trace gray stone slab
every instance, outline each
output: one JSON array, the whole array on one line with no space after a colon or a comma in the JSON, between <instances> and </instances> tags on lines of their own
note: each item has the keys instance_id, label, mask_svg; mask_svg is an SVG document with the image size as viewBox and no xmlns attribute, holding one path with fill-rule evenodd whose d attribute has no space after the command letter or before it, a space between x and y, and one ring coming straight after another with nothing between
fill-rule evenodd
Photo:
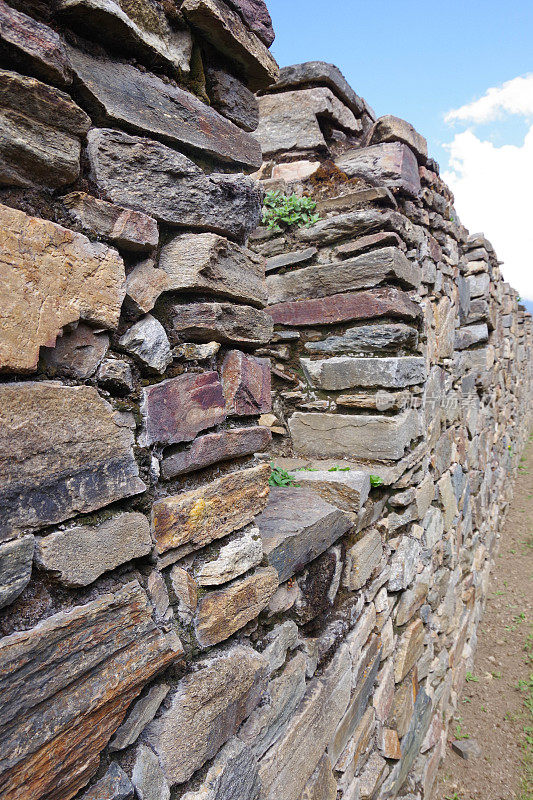
<instances>
[{"instance_id":1,"label":"gray stone slab","mask_svg":"<svg viewBox=\"0 0 533 800\"><path fill-rule=\"evenodd\" d=\"M281 68L278 80L268 91L275 91L315 85L329 87L339 99L347 105L356 116L360 116L368 108L365 103L354 91L342 74L339 68L332 64L320 61L312 61Z\"/></svg>"},{"instance_id":2,"label":"gray stone slab","mask_svg":"<svg viewBox=\"0 0 533 800\"><path fill-rule=\"evenodd\" d=\"M335 163L339 168L351 177L360 177L371 182L376 182L391 189L397 189L412 197L418 197L421 189L417 160L412 151L406 145L399 142L389 142L346 152L337 158Z\"/></svg>"},{"instance_id":3,"label":"gray stone slab","mask_svg":"<svg viewBox=\"0 0 533 800\"><path fill-rule=\"evenodd\" d=\"M269 344L273 331L273 321L270 315L254 307L229 303L207 302L186 304L169 304L165 306L166 328L172 342L187 340L203 342L215 341L226 344L249 345L255 346Z\"/></svg>"},{"instance_id":4,"label":"gray stone slab","mask_svg":"<svg viewBox=\"0 0 533 800\"><path fill-rule=\"evenodd\" d=\"M0 609L6 606L14 601L30 581L34 548L34 538L31 534L0 546Z\"/></svg>"},{"instance_id":5,"label":"gray stone slab","mask_svg":"<svg viewBox=\"0 0 533 800\"><path fill-rule=\"evenodd\" d=\"M463 350L473 346L474 345L484 343L488 341L489 333L487 323L481 323L481 324L465 326L456 330L454 346L456 350Z\"/></svg>"},{"instance_id":6,"label":"gray stone slab","mask_svg":"<svg viewBox=\"0 0 533 800\"><path fill-rule=\"evenodd\" d=\"M322 470L314 468L310 470L296 470L292 472L296 481L301 487L310 489L318 493L325 501L342 510L357 514L368 498L370 490L370 481L368 473L347 468L340 468L336 470Z\"/></svg>"},{"instance_id":7,"label":"gray stone slab","mask_svg":"<svg viewBox=\"0 0 533 800\"><path fill-rule=\"evenodd\" d=\"M384 352L401 349L415 349L418 343L418 331L413 327L401 323L385 324L361 325L349 329L341 336L331 336L321 341L305 343L305 349L312 353L323 353L327 355Z\"/></svg>"},{"instance_id":8,"label":"gray stone slab","mask_svg":"<svg viewBox=\"0 0 533 800\"><path fill-rule=\"evenodd\" d=\"M426 378L426 370L425 359L418 357L384 357L380 358L364 357L337 356L327 359L313 361L306 358L299 359L309 383L316 388L329 391L335 391L358 387L371 387L400 388L423 383Z\"/></svg>"},{"instance_id":9,"label":"gray stone slab","mask_svg":"<svg viewBox=\"0 0 533 800\"><path fill-rule=\"evenodd\" d=\"M311 260L318 252L317 247L313 247L282 254L277 256L273 256L267 259L265 270L268 273L286 267L293 267Z\"/></svg>"}]
</instances>

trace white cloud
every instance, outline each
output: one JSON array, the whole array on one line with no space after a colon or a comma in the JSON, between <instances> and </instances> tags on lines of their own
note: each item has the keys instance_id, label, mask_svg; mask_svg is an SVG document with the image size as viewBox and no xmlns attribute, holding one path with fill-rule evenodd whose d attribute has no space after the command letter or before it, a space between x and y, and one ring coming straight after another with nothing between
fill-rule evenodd
<instances>
[{"instance_id":1,"label":"white cloud","mask_svg":"<svg viewBox=\"0 0 533 800\"><path fill-rule=\"evenodd\" d=\"M449 169L442 175L454 193L456 209L461 220L471 232L483 232L492 243L500 260L504 262L502 269L505 278L524 298L533 299L533 206L531 195L533 180L533 124L520 145L495 146L491 141L479 137L472 128L455 135L453 141L445 146L450 154ZM498 89L490 89L481 100L449 113L445 119L469 119L484 121L497 109L528 116L533 111L533 95L527 102L523 93L519 102L516 92L507 89L511 84L523 86L525 81L533 93L533 75L505 83ZM522 111L510 110L519 108L520 101Z\"/></svg>"},{"instance_id":2,"label":"white cloud","mask_svg":"<svg viewBox=\"0 0 533 800\"><path fill-rule=\"evenodd\" d=\"M465 122L484 123L496 120L506 114L513 114L527 117L533 115L533 73L518 77L504 83L499 87L492 87L479 99L449 112L445 116L445 121L450 124L461 121Z\"/></svg>"}]
</instances>

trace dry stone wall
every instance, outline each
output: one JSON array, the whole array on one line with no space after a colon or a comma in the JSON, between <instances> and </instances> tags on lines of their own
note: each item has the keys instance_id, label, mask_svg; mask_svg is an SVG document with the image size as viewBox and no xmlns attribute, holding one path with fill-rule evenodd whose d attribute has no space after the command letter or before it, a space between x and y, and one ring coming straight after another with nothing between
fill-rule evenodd
<instances>
[{"instance_id":1,"label":"dry stone wall","mask_svg":"<svg viewBox=\"0 0 533 800\"><path fill-rule=\"evenodd\" d=\"M400 119L376 117L334 66L318 62L279 69L268 50L275 36L264 0L0 0L0 373L0 685L0 795L7 800L355 800L427 797L444 745L446 728L472 656L499 527L512 493L512 479L530 423L532 328L486 240L463 229L422 137ZM259 225L265 188L315 196L321 220L307 229L270 232ZM294 474L298 487L270 489L271 459Z\"/></svg>"}]
</instances>

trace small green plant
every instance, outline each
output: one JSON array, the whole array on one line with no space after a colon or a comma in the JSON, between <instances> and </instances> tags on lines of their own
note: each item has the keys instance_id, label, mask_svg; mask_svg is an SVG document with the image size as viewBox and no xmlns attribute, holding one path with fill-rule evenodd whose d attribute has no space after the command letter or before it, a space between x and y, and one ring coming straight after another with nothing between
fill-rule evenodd
<instances>
[{"instance_id":1,"label":"small green plant","mask_svg":"<svg viewBox=\"0 0 533 800\"><path fill-rule=\"evenodd\" d=\"M381 477L374 475L370 475L370 483L372 488L376 488L382 485L383 485L384 481Z\"/></svg>"},{"instance_id":2,"label":"small green plant","mask_svg":"<svg viewBox=\"0 0 533 800\"><path fill-rule=\"evenodd\" d=\"M271 474L269 480L269 485L275 487L280 487L287 488L292 486L297 487L300 485L296 483L295 477L283 469L277 467L272 464L271 467Z\"/></svg>"},{"instance_id":3,"label":"small green plant","mask_svg":"<svg viewBox=\"0 0 533 800\"><path fill-rule=\"evenodd\" d=\"M479 682L479 677L475 676L469 671L467 671L466 674L465 678L467 682Z\"/></svg>"},{"instance_id":4,"label":"small green plant","mask_svg":"<svg viewBox=\"0 0 533 800\"><path fill-rule=\"evenodd\" d=\"M460 723L457 723L455 727L455 736L456 740L463 740L468 739L470 738L470 734L462 732L462 728Z\"/></svg>"},{"instance_id":5,"label":"small green plant","mask_svg":"<svg viewBox=\"0 0 533 800\"><path fill-rule=\"evenodd\" d=\"M453 795L445 797L445 800L462 800L462 799L457 792L454 792Z\"/></svg>"},{"instance_id":6,"label":"small green plant","mask_svg":"<svg viewBox=\"0 0 533 800\"><path fill-rule=\"evenodd\" d=\"M269 230L278 231L295 226L299 228L308 227L319 220L319 214L315 212L316 208L316 201L309 197L298 197L295 193L289 196L277 191L267 191L264 201L262 219L263 224L267 226Z\"/></svg>"},{"instance_id":7,"label":"small green plant","mask_svg":"<svg viewBox=\"0 0 533 800\"><path fill-rule=\"evenodd\" d=\"M350 466L346 467L340 467L336 465L331 467L328 470L328 472L346 472L351 470Z\"/></svg>"}]
</instances>

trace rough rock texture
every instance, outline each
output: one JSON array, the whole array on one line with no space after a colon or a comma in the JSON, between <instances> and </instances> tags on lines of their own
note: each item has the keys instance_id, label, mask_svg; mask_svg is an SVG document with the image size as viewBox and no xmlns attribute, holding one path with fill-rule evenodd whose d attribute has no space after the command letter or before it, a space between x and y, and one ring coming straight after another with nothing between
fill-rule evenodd
<instances>
[{"instance_id":1,"label":"rough rock texture","mask_svg":"<svg viewBox=\"0 0 533 800\"><path fill-rule=\"evenodd\" d=\"M162 477L167 479L183 475L221 461L225 461L265 450L271 441L271 434L269 430L263 427L255 426L256 427L237 428L210 434L196 438L189 449L165 457L162 462Z\"/></svg>"},{"instance_id":2,"label":"rough rock texture","mask_svg":"<svg viewBox=\"0 0 533 800\"><path fill-rule=\"evenodd\" d=\"M317 388L327 390L338 390L356 387L372 387L401 388L412 385L423 383L426 377L426 369L424 359L416 357L386 357L378 358L364 357L360 358L344 356L320 360L300 359L305 374L311 384Z\"/></svg>"},{"instance_id":3,"label":"rough rock texture","mask_svg":"<svg viewBox=\"0 0 533 800\"><path fill-rule=\"evenodd\" d=\"M357 96L342 74L339 68L326 62L316 61L305 62L305 63L282 67L277 81L269 90L276 91L312 85L327 86L355 115L359 116L365 107L365 102Z\"/></svg>"},{"instance_id":4,"label":"rough rock texture","mask_svg":"<svg viewBox=\"0 0 533 800\"><path fill-rule=\"evenodd\" d=\"M82 795L82 800L133 800L134 792L134 788L126 774L116 762L112 762L110 766L103 777L98 781L86 792Z\"/></svg>"},{"instance_id":5,"label":"rough rock texture","mask_svg":"<svg viewBox=\"0 0 533 800\"><path fill-rule=\"evenodd\" d=\"M321 354L325 353L329 355L352 353L370 353L382 351L392 351L403 347L411 349L417 346L418 334L416 328L400 323L395 324L384 324L362 325L350 328L341 336L331 336L323 340L315 342L307 342L305 346L309 352Z\"/></svg>"},{"instance_id":6,"label":"rough rock texture","mask_svg":"<svg viewBox=\"0 0 533 800\"><path fill-rule=\"evenodd\" d=\"M420 181L417 162L413 152L405 145L398 142L393 142L374 145L363 149L350 151L336 159L337 166L348 175L352 177L360 177L372 182L405 192L409 196L417 197L420 192Z\"/></svg>"},{"instance_id":7,"label":"rough rock texture","mask_svg":"<svg viewBox=\"0 0 533 800\"><path fill-rule=\"evenodd\" d=\"M145 252L153 250L158 245L158 227L156 221L150 216L99 200L84 192L74 192L63 197L62 201L76 221L80 223L84 230L91 235L104 238L120 249L135 252Z\"/></svg>"},{"instance_id":8,"label":"rough rock texture","mask_svg":"<svg viewBox=\"0 0 533 800\"><path fill-rule=\"evenodd\" d=\"M209 95L213 106L222 114L234 123L246 131L255 131L259 122L258 100L255 96L241 81L221 70L210 68L206 73Z\"/></svg>"},{"instance_id":9,"label":"rough rock texture","mask_svg":"<svg viewBox=\"0 0 533 800\"><path fill-rule=\"evenodd\" d=\"M187 157L158 142L107 129L92 129L88 136L88 153L95 181L104 198L153 216L169 225L186 226L196 230L209 230L241 240L254 229L259 219L261 197L259 188L251 179L236 175L212 173L208 176Z\"/></svg>"},{"instance_id":10,"label":"rough rock texture","mask_svg":"<svg viewBox=\"0 0 533 800\"><path fill-rule=\"evenodd\" d=\"M75 329L64 333L56 340L54 347L46 347L41 349L41 359L51 373L84 380L92 376L102 361L109 347L109 334L100 331L96 333L87 325L80 323Z\"/></svg>"},{"instance_id":11,"label":"rough rock texture","mask_svg":"<svg viewBox=\"0 0 533 800\"><path fill-rule=\"evenodd\" d=\"M428 154L427 141L414 128L411 124L399 118L388 115L378 119L373 127L370 139L369 144L398 141L408 145L424 164L427 159Z\"/></svg>"},{"instance_id":12,"label":"rough rock texture","mask_svg":"<svg viewBox=\"0 0 533 800\"><path fill-rule=\"evenodd\" d=\"M142 697L137 701L129 711L125 719L114 735L110 743L110 750L121 750L134 743L142 732L147 723L151 721L154 717L161 704L169 692L170 688L167 684L156 684Z\"/></svg>"},{"instance_id":13,"label":"rough rock texture","mask_svg":"<svg viewBox=\"0 0 533 800\"><path fill-rule=\"evenodd\" d=\"M268 48L273 43L275 36L270 15L264 0L227 0L227 4L237 11L249 29L255 33Z\"/></svg>"},{"instance_id":14,"label":"rough rock texture","mask_svg":"<svg viewBox=\"0 0 533 800\"><path fill-rule=\"evenodd\" d=\"M169 307L168 314L171 340L179 336L201 342L214 341L231 344L254 345L265 344L269 342L272 334L273 326L271 315L250 306L238 306L227 303L203 302L186 305L174 305Z\"/></svg>"},{"instance_id":15,"label":"rough rock texture","mask_svg":"<svg viewBox=\"0 0 533 800\"><path fill-rule=\"evenodd\" d=\"M169 341L164 328L158 320L148 314L127 331L119 340L119 346L146 367L159 373L163 374L173 359Z\"/></svg>"},{"instance_id":16,"label":"rough rock texture","mask_svg":"<svg viewBox=\"0 0 533 800\"><path fill-rule=\"evenodd\" d=\"M223 391L228 415L247 416L266 413L271 410L271 385L270 364L269 360L247 355L237 350L232 350L227 353L222 366L222 375Z\"/></svg>"},{"instance_id":17,"label":"rough rock texture","mask_svg":"<svg viewBox=\"0 0 533 800\"><path fill-rule=\"evenodd\" d=\"M31 534L16 540L7 542L0 546L0 609L8 605L16 599L28 584L31 577L34 548L34 538Z\"/></svg>"},{"instance_id":18,"label":"rough rock texture","mask_svg":"<svg viewBox=\"0 0 533 800\"><path fill-rule=\"evenodd\" d=\"M117 252L102 244L92 243L84 236L50 222L41 220L5 206L0 206L2 256L0 264L0 285L4 299L1 325L0 366L1 370L32 371L37 367L40 346L52 347L63 326L81 319L112 329L117 325L124 293L124 265Z\"/></svg>"}]
</instances>

